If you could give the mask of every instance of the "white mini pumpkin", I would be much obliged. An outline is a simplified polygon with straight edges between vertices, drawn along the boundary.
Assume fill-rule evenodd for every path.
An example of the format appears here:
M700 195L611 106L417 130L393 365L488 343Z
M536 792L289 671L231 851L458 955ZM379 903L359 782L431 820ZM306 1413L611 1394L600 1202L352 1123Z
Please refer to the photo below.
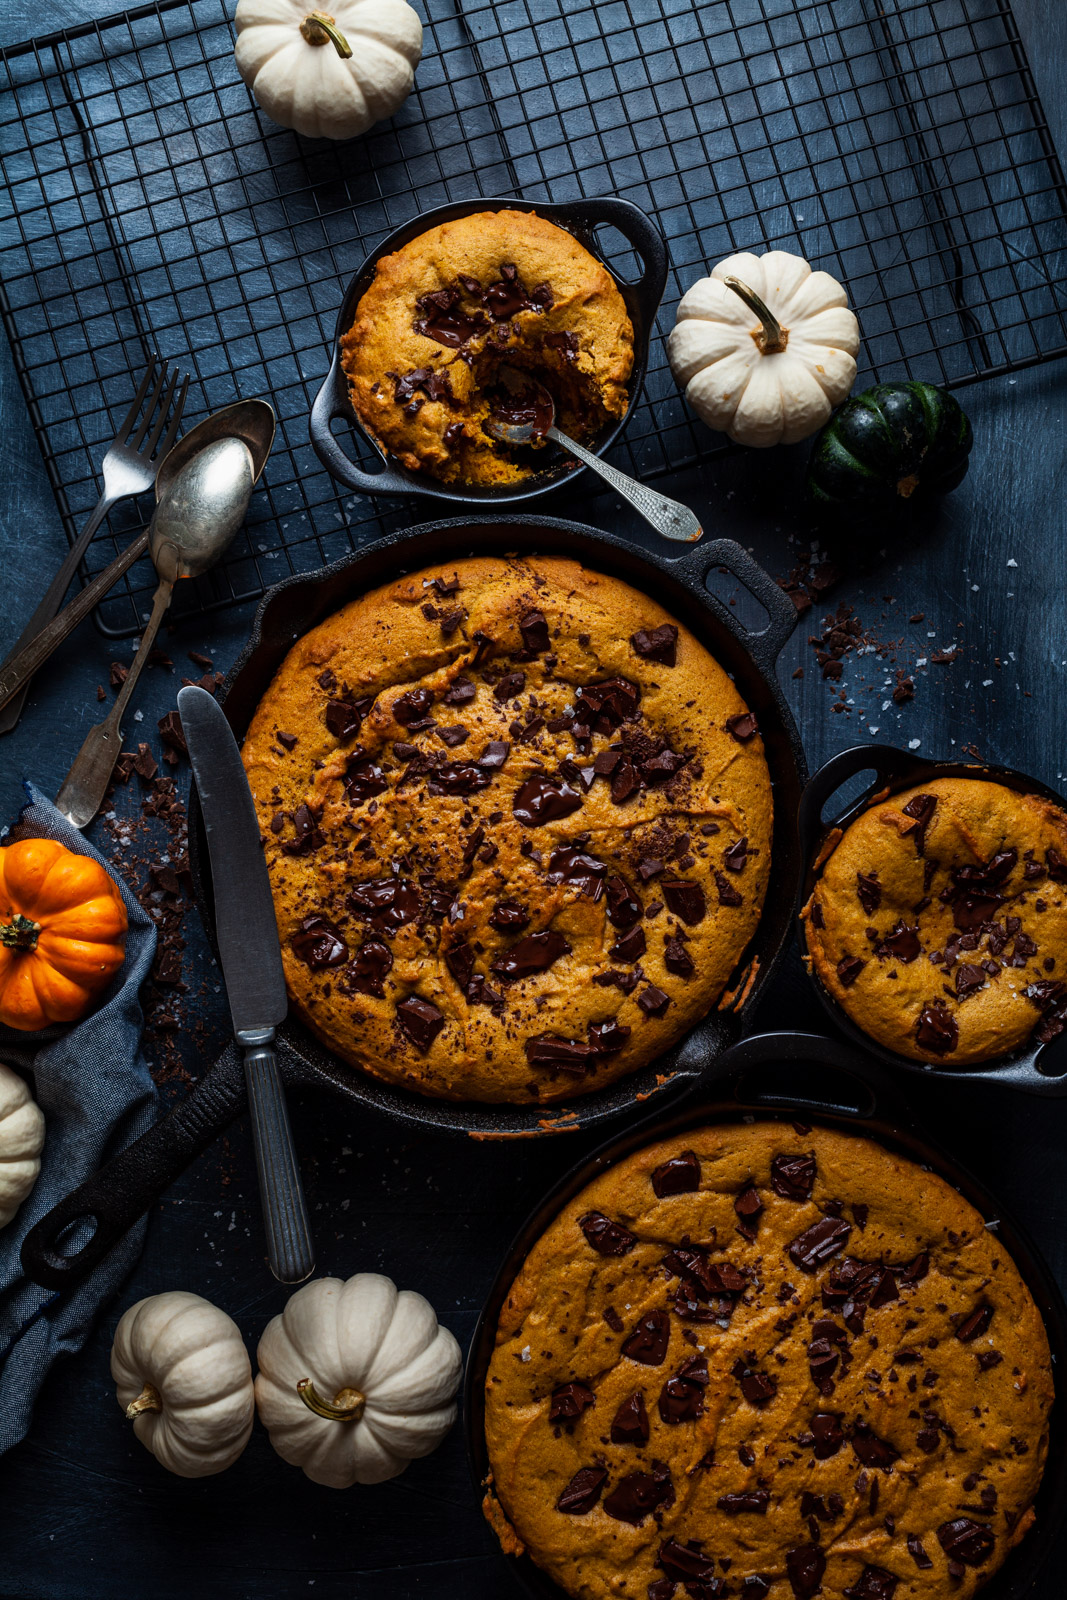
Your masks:
M11 1221L22 1202L32 1189L40 1170L40 1157L44 1142L44 1119L24 1079L8 1066L0 1063L0 1228Z
M310 138L351 139L397 111L410 94L421 55L422 24L407 0L331 0L332 11L314 9L304 0L239 0L235 20L237 35L235 51L238 70L269 118Z
M434 1310L419 1293L398 1290L390 1278L362 1272L345 1281L327 1277L301 1287L265 1329L257 1351L256 1403L274 1448L283 1459L302 1468L311 1481L337 1488L381 1482L401 1474L411 1459L427 1455L442 1441L456 1418L454 1398L462 1366L461 1350L452 1334L438 1324Z
M761 257L742 252L715 265L710 276L697 281L682 298L667 346L671 368L687 400L704 422L740 443L760 447L796 442L818 431L849 392L856 376L860 331L843 286L825 271L813 271L807 260L774 249Z
M111 1372L116 1384L118 1402L134 1425L135 1435L168 1471L188 1479L221 1473L235 1461L248 1443L255 1415L251 1364L239 1330L230 1316L200 1296L186 1291L168 1291L139 1301L125 1312L117 1327L111 1355Z

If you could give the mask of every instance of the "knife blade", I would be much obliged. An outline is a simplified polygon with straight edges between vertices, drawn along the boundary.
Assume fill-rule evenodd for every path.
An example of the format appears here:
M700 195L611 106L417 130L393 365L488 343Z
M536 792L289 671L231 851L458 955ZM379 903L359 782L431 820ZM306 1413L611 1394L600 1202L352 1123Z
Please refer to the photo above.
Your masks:
M314 1270L314 1256L307 1210L273 1041L275 1029L287 1014L287 999L275 912L256 811L237 744L223 711L211 694L198 686L186 686L178 694L179 712L202 810L210 860L218 946L236 1039L242 1045L270 1267L281 1283L301 1283Z

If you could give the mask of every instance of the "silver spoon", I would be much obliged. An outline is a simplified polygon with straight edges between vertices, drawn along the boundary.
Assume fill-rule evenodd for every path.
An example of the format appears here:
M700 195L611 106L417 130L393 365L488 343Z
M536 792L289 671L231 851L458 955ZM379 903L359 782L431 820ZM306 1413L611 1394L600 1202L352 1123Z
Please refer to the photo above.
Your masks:
M257 474L255 457L243 438L232 436L213 440L195 453L184 452L185 460L165 476L163 490L148 533L149 549L160 579L138 651L108 717L89 732L56 799L57 808L78 828L86 827L100 809L122 742L121 721L179 579L199 576L217 561L242 525ZM271 436L274 418L270 415Z
M595 471L629 502L660 535L666 538L691 542L700 539L703 531L697 517L687 506L658 493L605 462L555 427L555 404L547 389L526 373L505 367L498 376L509 393L499 408L491 411L482 426L491 437L511 446L525 445L540 437L548 438Z
M0 673L0 709L23 687L62 642L84 620L116 582L149 549L149 530L143 531L24 647ZM244 441L252 455L255 468L254 480L258 480L272 445L275 428L274 412L266 402L254 398L229 405L204 418L170 451L158 468L155 483L157 503L182 465L204 447L219 438L236 437Z

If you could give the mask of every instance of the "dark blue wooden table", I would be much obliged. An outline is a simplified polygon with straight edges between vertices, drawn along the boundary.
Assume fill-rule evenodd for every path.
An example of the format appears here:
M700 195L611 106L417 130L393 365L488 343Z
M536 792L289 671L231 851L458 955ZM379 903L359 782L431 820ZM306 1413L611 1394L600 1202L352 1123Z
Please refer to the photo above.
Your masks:
M458 1429L440 1451L386 1486L340 1493L317 1488L275 1457L259 1427L240 1462L220 1478L191 1483L167 1476L133 1439L116 1405L107 1367L111 1336L122 1309L138 1297L178 1286L204 1294L235 1316L251 1345L286 1297L266 1272L247 1129L238 1123L224 1143L206 1153L155 1209L142 1262L80 1356L55 1369L42 1393L29 1439L0 1462L0 1595L25 1600L101 1600L115 1596L236 1600L254 1596L403 1600L418 1595L484 1600L512 1592L468 1479ZM897 652L849 658L838 711L806 641L821 608L804 617L779 666L813 768L836 750L875 737L945 757L967 748L1067 789L1067 629L1065 617L1067 366L1040 368L963 391L977 439L970 476L923 532L866 547L858 530L849 573L826 599L853 605L872 636ZM467 1147L407 1132L310 1092L292 1101L323 1274L378 1269L423 1292L464 1342L512 1232L548 1184L589 1147L578 1136L536 1145ZM957 1089L906 1081L915 1114L1019 1215L1067 1285L1067 1101L1040 1102L990 1088ZM0 640L14 636L66 546L5 346L0 352L0 546ZM94 688L134 646L106 640L88 625L74 637L36 682L19 730L0 747L0 822L14 820L25 775L54 795L87 727L101 715ZM787 573L809 538L796 493L805 452L784 452L775 474L757 452L723 457L690 486L707 527L740 540L775 574ZM249 608L185 623L164 641L177 670L150 669L135 699L148 731L171 705L190 648L228 667L249 629ZM1067 147L1067 10L1034 0L1017 0L1016 13L1060 149ZM225 1037L224 1004L204 945L193 928L184 964L202 1025L182 1043L187 1071L209 1062ZM821 1026L794 959L762 1020L764 1026ZM27 0L0 0L0 34L7 43L60 23ZM1061 1595L1067 1535L1034 1595L1044 1600ZM107 0L67 0L63 23L107 14ZM915 681L915 699L898 706L890 696L897 664ZM629 527L621 506L597 501L605 526ZM933 648L958 644L952 667L928 664Z

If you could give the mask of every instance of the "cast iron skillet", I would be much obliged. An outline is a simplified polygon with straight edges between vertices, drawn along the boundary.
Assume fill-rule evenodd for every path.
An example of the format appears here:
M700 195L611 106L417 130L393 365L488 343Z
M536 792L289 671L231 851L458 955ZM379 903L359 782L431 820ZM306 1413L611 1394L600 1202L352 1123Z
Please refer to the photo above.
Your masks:
M1006 767L932 761L886 745L855 746L830 759L811 779L804 790L799 811L800 840L805 865L797 911L807 903L819 875L815 864L828 835L835 829L843 829L877 799L938 778L962 777L995 781L1023 793L1036 794L1067 810L1065 798L1031 777ZM862 1031L821 984L809 960L803 961L820 1001L834 1023L857 1045L894 1067L959 1082L1002 1083L1038 1095L1056 1097L1067 1095L1067 1035L1043 1044L1030 1044L1003 1058L980 1066L953 1068L946 1057L920 1064L885 1048ZM874 770L874 778L858 797L850 800L826 818L826 808L840 787L861 773ZM802 953L806 953L806 922L798 917L798 935Z
M350 489L369 494L407 494L413 491L463 505L500 506L534 498L586 469L554 447L545 450L545 467L516 487L489 488L443 483L427 475L407 470L369 436L350 402L348 381L341 365L341 339L355 320L357 304L373 280L379 259L397 250L434 226L482 211L506 208L537 213L573 234L598 261L602 255L595 231L598 225L613 225L631 244L642 263L642 277L630 283L613 273L634 328L634 363L628 386L629 400L625 415L605 429L589 446L597 455L604 452L625 426L638 399L644 381L651 333L667 279L668 258L664 240L651 220L632 202L612 197L580 199L559 204L526 201L512 197L478 198L447 204L417 216L390 234L366 260L347 290L338 316L330 368L311 409L310 432L313 448L332 475ZM332 431L334 419L345 419L384 464L378 471L366 471L351 460Z
M568 1106L526 1107L444 1102L408 1092L353 1068L332 1054L293 1018L282 1024L275 1047L287 1083L321 1085L417 1127L484 1138L531 1137L599 1125L639 1109L648 1099L674 1098L697 1082L710 1062L740 1035L743 1021L771 978L789 936L801 865L795 818L806 771L800 737L774 676L775 658L795 627L795 609L777 585L735 542L723 540L692 546L673 559L649 553L586 525L545 518L466 518L427 524L390 535L315 575L288 579L268 593L259 607L250 640L229 674L220 695L237 737L243 737L260 699L295 640L357 595L423 566L472 554L513 552L568 555L597 570L619 576L657 599L704 642L733 677L760 724L775 794L772 872L763 917L739 968L753 977L743 1002L733 1011L714 1011L657 1062ZM35 1282L59 1289L92 1269L136 1219L245 1106L244 1079L237 1053L230 1047L174 1110L49 1213L27 1235L21 1255L26 1272ZM704 584L711 570L727 570L762 604L770 620L762 632L750 632ZM210 872L195 788L190 801L190 855L199 909L214 944ZM90 1219L96 1229L80 1249L66 1246L76 1224Z
M752 1036L724 1053L706 1075L715 1095L688 1102L684 1110L651 1117L586 1157L556 1184L520 1230L498 1272L475 1331L466 1365L464 1414L468 1459L478 1500L484 1495L489 1468L484 1429L484 1387L500 1312L513 1282L531 1248L560 1211L599 1173L647 1145L709 1123L740 1120L754 1115L818 1122L842 1131L865 1134L939 1174L991 1221L997 1221L997 1237L1015 1261L1043 1317L1056 1373L1067 1359L1067 1310L1058 1286L1031 1241L988 1191L947 1152L931 1143L914 1122L891 1077L876 1061L839 1041L807 1033L779 1032ZM1060 1403L1053 1409L1048 1461L1036 1502L1037 1523L982 1592L991 1600L1020 1600L1031 1588L1056 1539L1067 1504L1067 1434L1058 1413ZM532 1600L566 1600L564 1592L527 1556L515 1558L501 1556Z

